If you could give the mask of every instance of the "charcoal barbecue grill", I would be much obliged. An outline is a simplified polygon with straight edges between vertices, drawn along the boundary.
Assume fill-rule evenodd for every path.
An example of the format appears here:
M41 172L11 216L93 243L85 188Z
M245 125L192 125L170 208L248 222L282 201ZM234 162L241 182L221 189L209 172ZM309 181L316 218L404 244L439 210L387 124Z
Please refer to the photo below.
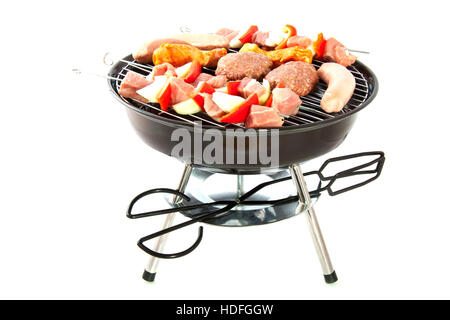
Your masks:
M276 222L305 212L326 282L332 283L338 280L328 254L313 206L312 198L318 198L325 190L332 196L364 185L379 177L384 163L384 154L380 152L369 152L330 159L317 171L302 173L300 164L331 151L342 143L351 129L358 112L367 106L376 96L379 84L373 72L359 60L348 68L356 80L356 89L349 103L339 113L329 114L320 109L320 100L328 85L320 81L311 93L301 98L303 102L297 114L286 118L282 127L275 129L245 129L241 124L228 124L216 122L204 113L181 115L172 110L162 111L158 104L146 103L120 96L118 92L122 81L128 72L133 71L146 76L154 66L139 64L130 55L121 59L112 66L108 75L108 84L114 97L125 106L127 114L135 130L145 143L168 156L177 142L170 139L175 129L183 128L194 134L196 129L207 135L208 129L215 129L226 138L237 139L242 134L248 139L254 136L278 134L279 138L279 160L277 166L257 161L249 162L251 150L246 147L239 151L245 153L245 162L235 163L224 162L217 164L206 163L194 153L187 158L179 158L186 164L177 189L153 189L144 192L135 197L129 205L127 216L134 219L163 214L168 215L162 230L140 239L137 245L152 257L142 277L149 282L154 280L159 259L177 258L192 252L199 244L203 236L203 227L199 228L198 237L194 244L184 251L172 254L162 253L168 233L197 222L226 226L248 226ZM133 214L133 206L144 197L162 193L169 197L170 209ZM360 158L369 159L362 164L348 168L328 177L323 173L328 164L337 161ZM338 179L352 176L365 177L361 182L335 191L333 185ZM207 190L200 191L202 186L220 176L230 180L230 175L236 176L231 184L210 182L209 185L220 185L224 192ZM288 196L274 198L273 187L289 180L293 181ZM315 191L308 191L307 176L316 176L319 182ZM227 145L223 144L223 159L231 152L235 157L237 144ZM177 211L190 219L173 227L173 221ZM254 180L252 187L244 188L244 177ZM151 250L145 243L153 238L158 240ZM203 71L214 75L214 70L203 67ZM319 68L322 62L313 60L314 67ZM206 147L208 139L204 139L201 149ZM272 186L272 192L264 191Z

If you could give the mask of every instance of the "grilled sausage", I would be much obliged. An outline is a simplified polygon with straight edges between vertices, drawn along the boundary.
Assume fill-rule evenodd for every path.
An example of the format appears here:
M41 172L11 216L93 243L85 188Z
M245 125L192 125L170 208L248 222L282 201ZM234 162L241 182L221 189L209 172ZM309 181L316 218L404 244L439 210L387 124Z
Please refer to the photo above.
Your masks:
M351 98L355 89L356 83L355 78L348 69L341 65L336 63L325 63L318 69L318 74L321 79L329 85L323 96L321 102L322 109L329 113L341 111L343 108Z
M202 34L189 33L185 33L174 36L175 39L187 42L189 44L199 49L204 50L211 50L219 48L228 48L230 40L226 37L222 35L216 34L210 34L206 33Z

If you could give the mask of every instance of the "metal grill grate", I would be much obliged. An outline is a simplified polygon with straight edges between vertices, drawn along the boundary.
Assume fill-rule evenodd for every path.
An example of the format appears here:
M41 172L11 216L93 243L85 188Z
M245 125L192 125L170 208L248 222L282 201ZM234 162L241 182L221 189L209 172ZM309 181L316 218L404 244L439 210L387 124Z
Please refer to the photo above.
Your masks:
M283 127L300 126L315 123L329 119L331 119L349 112L361 106L369 97L369 88L367 79L364 76L354 65L347 68L354 75L356 82L356 87L353 96L344 108L339 112L330 114L323 111L320 106L321 99L328 86L321 79L314 90L305 96L301 97L302 103L297 114L292 116L285 117ZM157 103L144 103L134 99L119 97L125 102L137 107L142 110L170 119L183 121L193 125L199 122L207 126L213 126L221 128L244 128L243 125L219 123L215 121L203 112L191 115L178 115L174 110L162 111ZM112 75L114 83L113 86L118 93L122 81L128 71L132 71L140 74L146 76L150 73L153 67L152 65L143 65L138 63L131 58L130 60L124 59L120 61L125 64L116 75ZM314 60L312 63L317 70L322 64L322 62ZM203 72L214 74L214 69L203 68Z

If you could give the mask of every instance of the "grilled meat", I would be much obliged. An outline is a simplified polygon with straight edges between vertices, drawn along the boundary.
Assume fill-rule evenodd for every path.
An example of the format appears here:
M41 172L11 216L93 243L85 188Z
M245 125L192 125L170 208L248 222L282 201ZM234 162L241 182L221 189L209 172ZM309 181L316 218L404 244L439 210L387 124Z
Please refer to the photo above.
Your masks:
M247 77L261 80L270 70L272 66L272 62L265 56L261 54L252 52L240 52L238 53L230 53L220 59L217 65L216 75L224 75L230 80L239 80Z
M199 49L204 50L210 50L220 48L228 48L230 40L226 36L218 34L202 33L183 33L185 34L180 34L174 37L175 39L187 42L189 44Z
M193 86L187 83L183 80L179 78L174 77L170 79L171 93L171 104L174 105L180 102L190 99L195 89Z
M276 109L269 107L262 106L256 105L252 105L250 109L249 115L247 117L245 124L245 128L268 128L281 127L283 124L283 118L279 116Z
M258 96L259 97L263 96L266 92L266 88L260 83L254 79L251 79L246 85L243 90L243 95L246 99L247 98L254 93L256 93Z
M197 87L200 82L202 81L206 82L212 78L213 78L213 76L207 73L200 73L199 75L192 84L195 87Z
M207 114L213 119L219 122L220 122L220 120L226 113L212 100L212 95L210 94L203 94L204 100L204 108Z
M152 71L147 77L148 80L152 81L154 80L156 76L166 75L171 76L176 76L176 74L175 67L168 63L163 63L163 64L155 66Z
M234 30L226 28L220 28L215 34L226 37L227 38L229 42L236 37L239 33L239 31Z
M287 47L292 47L297 46L301 48L305 48L306 49L313 45L313 41L309 37L296 35L287 40Z
M241 81L238 88L238 93L240 96L244 96L244 90L246 86L252 79L247 77L246 77L242 79L241 80Z
M339 63L345 67L352 65L357 59L357 57L350 53L348 51L343 44L338 41L334 38L328 38L326 42L324 50L323 59L324 61L333 62Z
M168 38L164 38L156 39L146 43L139 48L133 55L133 57L137 62L145 64L151 63L153 60L153 54L155 50L165 43L172 44L184 44L191 45L201 50L210 50L220 48L228 48L230 39L226 36L218 34L180 34Z
M252 37L252 43L259 45L259 46L263 47L267 46L266 44L269 37L269 32L258 31L254 33Z
M219 49L214 49L210 51L206 51L200 50L195 47L190 45L178 44L171 44L165 43L155 50L153 54L153 63L156 65L161 64L166 62L171 64L176 67L184 65L195 60L199 62L201 66L205 67L209 67L213 68L217 66L219 59L227 54L227 50L225 48Z
M164 43L179 44L189 44L188 42L181 40L173 38L164 38L160 39L156 39L146 43L141 47L133 54L133 58L138 62L144 64L152 63L152 59L154 51L158 48Z
M225 76L221 75L217 76L214 76L207 80L207 83L213 87L214 88L219 88L224 87L227 81L227 79Z
M313 56L311 50L301 48L296 46L288 48L269 51L263 50L259 48L256 44L247 43L241 48L240 52L253 52L262 54L268 57L272 61L275 66L277 66L288 61L303 61L311 64Z
M126 75L122 82L119 92L120 95L126 98L132 98L140 101L145 103L149 101L142 96L135 92L151 84L152 82L148 80L143 76L129 70Z
M290 89L300 96L304 96L313 90L316 85L318 81L318 77L317 72L314 67L310 64L300 61L292 61L284 64L276 68L267 74L266 78L264 79L268 80L272 88L273 88L281 84L285 87Z
M321 102L321 107L327 112L339 112L347 103L351 98L355 89L356 83L355 78L348 69L341 65L336 63L325 63L318 69L318 74L321 79L329 85L323 96Z
M302 102L297 94L288 88L275 88L272 92L273 96L272 101L272 107L278 110L280 114L291 116L289 115L294 115L297 113Z

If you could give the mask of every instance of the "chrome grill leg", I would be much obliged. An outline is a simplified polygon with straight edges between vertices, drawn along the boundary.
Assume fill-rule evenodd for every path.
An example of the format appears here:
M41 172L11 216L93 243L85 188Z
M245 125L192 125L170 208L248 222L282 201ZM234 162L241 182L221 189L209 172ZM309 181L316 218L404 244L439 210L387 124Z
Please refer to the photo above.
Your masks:
M312 204L307 185L299 165L295 164L290 167L290 172L299 196L299 206L297 207L297 211L303 211L306 205L306 209L305 213L315 248L317 252L322 268L326 283L333 283L337 281L337 276L332 265L319 225L314 209L311 205Z
M237 177L237 198L241 197L244 193L244 189L243 184L244 184L243 179L244 181L244 176L240 174L238 174Z
M148 264L144 271L143 275L143 279L150 282L154 281L156 274L157 267L159 262L159 258L151 256ZM184 192L186 188L188 182L192 171L192 165L185 165L183 173L177 191ZM164 234L158 238L153 250L161 253L164 248L167 238L168 234ZM163 229L171 227L173 223L175 217L175 213L171 213L167 215L167 216L163 225ZM174 204L181 200L179 196L174 196L173 201Z

